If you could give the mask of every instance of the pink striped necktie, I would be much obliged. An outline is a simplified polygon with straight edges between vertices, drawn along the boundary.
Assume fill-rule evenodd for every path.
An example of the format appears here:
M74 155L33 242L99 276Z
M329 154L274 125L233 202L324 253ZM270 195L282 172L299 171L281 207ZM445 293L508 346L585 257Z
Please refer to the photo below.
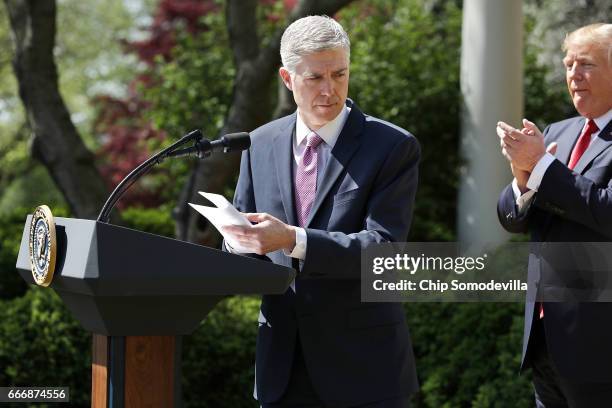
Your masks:
M301 163L298 163L295 178L295 202L299 226L304 227L310 213L316 194L317 170L318 148L323 139L313 131L307 137L307 143L305 151L302 157Z

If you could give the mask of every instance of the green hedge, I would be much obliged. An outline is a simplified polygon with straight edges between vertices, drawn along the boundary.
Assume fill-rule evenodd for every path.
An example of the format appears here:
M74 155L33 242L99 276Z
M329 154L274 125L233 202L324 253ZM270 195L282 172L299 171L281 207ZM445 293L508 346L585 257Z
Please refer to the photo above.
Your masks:
M252 397L253 388L256 334L258 325L257 320L259 305L259 299L251 297L234 297L225 300L216 307L195 333L183 338L183 397L186 407L221 407L252 408L258 406Z
M529 376L518 376L522 330L522 305L512 304L405 304L413 340L422 390L414 399L415 406L431 408L449 407L528 407L533 406ZM91 338L70 315L56 294L51 289L31 288L23 297L0 301L0 382L3 386L18 385L70 386L71 405L87 406L90 394L90 360ZM233 297L222 301L193 334L183 338L183 398L187 407L257 407L252 397L255 342L259 299L251 297Z
M523 305L514 303L455 303L437 304L419 303L405 305L416 356L418 372L422 389L415 401L415 406L433 408L478 407L507 407L517 408L534 406L529 375L519 376L518 370L520 363L523 327Z
M7 299L16 297L22 295L28 287L18 274L15 266L27 213L32 211L24 208L20 208L0 217L0 299Z
M71 317L59 298L52 290L44 288L32 288L22 297L0 301L0 386L70 386L71 405L84 406L88 404L91 385L90 366L91 335L82 330L76 321Z

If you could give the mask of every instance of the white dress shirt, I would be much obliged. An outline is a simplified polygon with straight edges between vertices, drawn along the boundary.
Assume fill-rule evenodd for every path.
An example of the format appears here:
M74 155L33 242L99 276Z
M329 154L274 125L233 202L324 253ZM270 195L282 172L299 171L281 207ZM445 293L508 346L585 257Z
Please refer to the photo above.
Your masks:
M527 182L527 188L530 189L523 194L521 194L516 178L512 181L512 186L519 212L520 215L526 210L533 199L535 194L538 190L545 173L548 168L555 159L555 156L547 152L538 162L534 168ZM591 135L591 139L588 147L586 151L597 142L598 137L601 131L612 119L612 108L608 112L601 116L593 119L599 129ZM584 133L588 121L585 121L585 124L580 134Z

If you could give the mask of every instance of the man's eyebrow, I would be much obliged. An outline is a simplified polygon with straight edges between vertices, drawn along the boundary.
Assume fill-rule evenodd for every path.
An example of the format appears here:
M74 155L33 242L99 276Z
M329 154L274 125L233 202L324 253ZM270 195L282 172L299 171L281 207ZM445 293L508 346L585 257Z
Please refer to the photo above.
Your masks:
M319 72L313 71L304 71L301 75L305 77L320 76L324 75L324 74ZM344 72L347 71L348 67L345 67L341 68L332 72L334 74L339 74Z

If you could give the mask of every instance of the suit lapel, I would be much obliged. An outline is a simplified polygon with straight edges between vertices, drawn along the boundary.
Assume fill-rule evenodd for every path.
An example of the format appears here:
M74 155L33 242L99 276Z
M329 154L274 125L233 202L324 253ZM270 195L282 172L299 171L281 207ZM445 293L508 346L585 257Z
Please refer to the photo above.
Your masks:
M353 102L352 104L351 111L333 149L321 179L321 183L317 190L315 199L307 221L305 227L308 227L334 184L343 171L347 166L349 161L360 145L359 136L363 128L365 119L363 114Z
M580 174L583 172L587 165L593 161L601 152L605 150L612 145L612 121L610 121L599 134L582 156L576 165L574 171Z
M591 161L604 150L612 145L612 120L600 133L597 140L592 142L597 144L589 147L576 165L573 171L580 174ZM585 122L585 118L580 118L568 129L567 134L578 135L572 138L568 137L561 137L557 138L558 148L556 156L560 161L566 165L568 164L571 151L582 131ZM543 237L545 236L552 223L554 216L550 213L546 213L548 218L544 224L543 231Z
M273 144L275 166L278 184L287 222L290 225L297 225L297 219L295 209L293 172L292 166L293 154L293 140L292 136L295 128L296 118L296 113L294 113L291 118L288 125L284 128L280 129L279 133L274 137Z
M557 151L555 155L559 161L567 165L568 164L572 149L580 135L585 122L584 118L578 118L570 128L562 135L556 141L558 145ZM571 137L562 137L565 135L571 135Z

